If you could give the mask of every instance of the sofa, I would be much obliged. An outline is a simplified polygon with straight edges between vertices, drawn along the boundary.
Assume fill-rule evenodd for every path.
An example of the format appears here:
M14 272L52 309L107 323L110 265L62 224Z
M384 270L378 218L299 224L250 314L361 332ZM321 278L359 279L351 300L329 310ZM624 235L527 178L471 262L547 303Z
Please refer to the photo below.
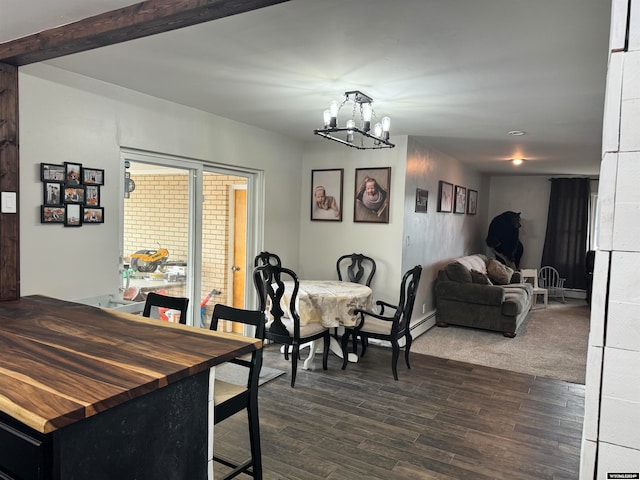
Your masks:
M518 328L528 315L532 304L533 285L523 282L520 273L493 259L488 259L485 255L477 254L454 259L439 271L435 286L436 318L436 325L440 327L456 325L500 332L506 337L514 338Z

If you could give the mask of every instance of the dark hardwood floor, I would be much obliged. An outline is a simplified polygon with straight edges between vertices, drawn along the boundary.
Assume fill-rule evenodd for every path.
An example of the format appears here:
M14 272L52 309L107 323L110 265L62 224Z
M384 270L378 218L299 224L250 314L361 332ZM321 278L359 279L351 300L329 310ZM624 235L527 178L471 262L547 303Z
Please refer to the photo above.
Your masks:
M294 390L290 386L290 364L283 359L276 345L267 345L264 365L285 370L285 374L261 386L259 397L264 479L337 480L455 479L558 480L578 479L584 400L584 385L489 368L411 353L412 369L408 371L401 356L398 368L399 381L393 381L390 365L391 350L371 346L360 362L341 370L341 360L331 353L327 372L321 369L321 355L317 355L312 372L299 368ZM215 445L220 453L239 458L248 457L246 415L239 414L216 426ZM224 472L226 468L216 465L216 475Z

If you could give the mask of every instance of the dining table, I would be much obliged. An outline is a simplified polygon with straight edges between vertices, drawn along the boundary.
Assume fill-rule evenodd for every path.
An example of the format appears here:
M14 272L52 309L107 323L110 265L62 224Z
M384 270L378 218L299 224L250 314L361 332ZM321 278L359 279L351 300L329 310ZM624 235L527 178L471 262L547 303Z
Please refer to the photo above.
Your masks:
M358 283L335 280L300 280L295 306L300 318L301 325L306 325L312 323L319 323L328 328L338 328L346 326L354 326L359 319L355 309L371 310L374 303L372 289L368 286ZM310 349L309 356L305 359L303 368L310 369L317 350L322 348L316 340L308 344ZM285 288L283 299L285 310L289 304L293 288L293 282L284 282ZM341 345L333 335L330 338L330 350L339 357L343 358ZM359 356L351 351L348 355L348 361L357 362Z
M38 295L0 303L0 462L0 478L55 480L109 480L120 478L179 480L213 479L213 435L214 415L213 394L216 366L263 347L260 340L227 333L216 332Z

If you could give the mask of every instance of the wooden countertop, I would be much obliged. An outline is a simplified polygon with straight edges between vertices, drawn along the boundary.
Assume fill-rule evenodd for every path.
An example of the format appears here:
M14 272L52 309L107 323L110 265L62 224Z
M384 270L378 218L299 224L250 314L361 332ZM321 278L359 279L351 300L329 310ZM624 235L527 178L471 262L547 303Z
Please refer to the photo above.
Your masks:
M0 411L42 433L48 433L184 378L198 373L262 346L258 340L176 324L42 296L27 296L16 302L0 302Z

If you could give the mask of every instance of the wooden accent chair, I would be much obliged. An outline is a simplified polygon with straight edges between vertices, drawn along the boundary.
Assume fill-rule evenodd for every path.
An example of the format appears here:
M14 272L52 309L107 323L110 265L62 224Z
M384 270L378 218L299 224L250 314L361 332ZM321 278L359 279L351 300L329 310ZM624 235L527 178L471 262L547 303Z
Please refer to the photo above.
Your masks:
M323 369L327 371L327 366L330 338L329 329L320 323L300 324L300 318L296 308L296 301L299 288L299 280L295 272L289 269L276 265L261 265L254 269L253 279L260 301L260 310L267 314L268 321L265 333L266 339L285 346L285 359L291 347L292 376L291 381L291 387L295 386L297 363L299 356L300 346L314 340L323 339L324 343L323 354ZM282 307L285 294L285 281L292 283L293 289L287 303L286 313Z
M175 297L163 295L153 292L148 292L143 312L143 317L151 318L152 308L166 308L180 311L180 316L179 323L186 324L189 299L185 297Z
M214 386L214 424L218 424L233 415L243 410L247 411L251 456L248 460L241 463L214 453L213 460L233 469L224 476L223 480L231 479L243 472L255 479L262 479L262 470L258 405L258 382L263 360L263 348L253 351L249 359L240 357L230 360L230 363L241 366L243 370L247 370L247 383L243 385L237 385L216 379ZM219 320L227 320L243 324L254 329L254 337L264 341L265 323L264 312L239 309L221 304L216 304L213 311L210 329L216 331Z
M405 273L401 283L399 300L396 306L383 301L375 302L380 308L379 313L356 309L355 312L361 316L359 321L354 327L345 327L345 332L342 337L341 342L343 357L342 369L346 368L348 361L347 347L350 336L358 336L362 338L362 351L361 356L365 355L369 338L389 341L392 346L392 370L394 379L398 381L397 364L400 349L399 340L405 338L405 361L410 370L409 354L412 342L412 337L410 331L410 323L417 290L422 270L422 266L418 265ZM389 316L384 315L385 307L394 310L393 315Z

